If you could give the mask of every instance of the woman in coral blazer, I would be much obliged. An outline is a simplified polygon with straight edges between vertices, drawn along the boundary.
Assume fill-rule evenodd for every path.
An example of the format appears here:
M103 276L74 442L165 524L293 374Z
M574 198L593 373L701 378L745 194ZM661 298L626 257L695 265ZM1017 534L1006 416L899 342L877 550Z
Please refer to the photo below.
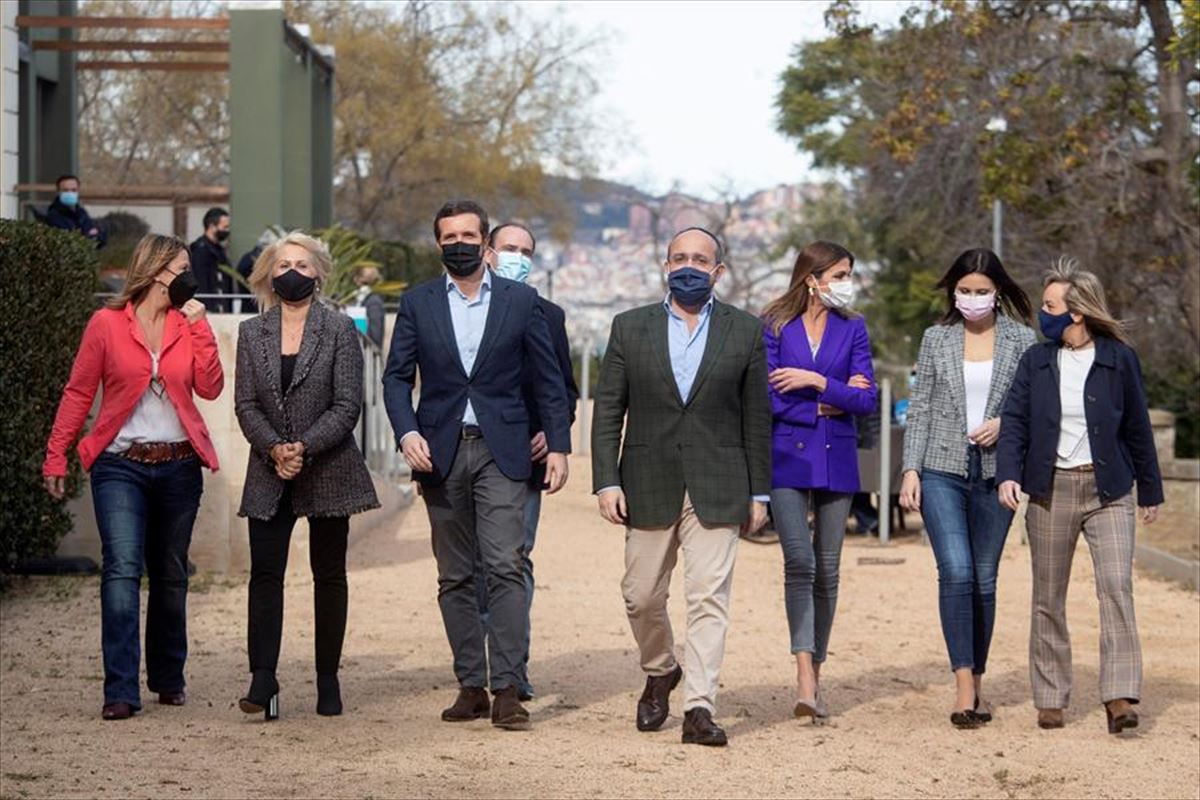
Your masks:
M773 432L771 508L784 557L785 605L790 630L791 652L796 656L798 697L793 708L795 716L821 718L828 716L818 685L821 666L825 660L837 599L841 549L852 497L859 489L856 430L852 416L876 412L877 398L868 335L864 319L850 311L855 291L851 276L855 257L841 245L819 241L807 245L797 256L789 290L764 311L764 336L773 415ZM808 517L812 510L816 529L810 529Z
M93 315L85 331L49 437L43 471L47 489L56 499L63 496L68 451L84 426L98 389L104 387L97 422L77 446L82 464L90 472L95 513L102 544L102 646L105 674L103 719L126 719L140 709L139 587L144 563L150 579L146 637L147 685L163 705L183 705L185 698L187 556L202 489L201 465L217 470L216 450L193 398L215 399L223 389L223 373L213 332L205 318L205 306L192 298L196 290L186 244L172 237L147 235L137 244L128 267L124 291Z

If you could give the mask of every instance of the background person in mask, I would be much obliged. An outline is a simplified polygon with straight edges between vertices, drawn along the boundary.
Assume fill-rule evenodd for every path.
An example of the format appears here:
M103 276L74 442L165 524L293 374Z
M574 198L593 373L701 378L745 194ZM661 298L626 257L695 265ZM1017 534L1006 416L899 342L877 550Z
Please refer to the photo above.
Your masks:
M851 415L875 414L878 401L866 321L849 310L856 292L851 277L855 258L845 247L820 240L804 247L796 258L788 291L764 309L762 334L765 344L773 419L772 510L784 558L785 605L797 671L797 698L792 708L796 717L825 717L829 713L819 690L820 669L826 658L837 601L840 558L852 496L859 488L856 427ZM809 529L808 512L813 511L815 530Z
M226 246L230 233L230 216L224 208L213 207L206 212L203 218L204 233L190 245L192 267L199 287L198 293L202 295L215 294L228 294L232 292L232 281L228 275L221 271L220 266L229 264ZM209 311L228 312L230 307L228 301L212 298L205 298L204 302Z
M237 265L238 272L248 285L256 261L266 248L278 241L279 235L275 229L269 227L263 231L253 248L242 256ZM259 310L256 301L252 299L241 299L240 304L240 313L255 313ZM246 293L242 287L236 287L238 293Z
M536 393L536 374L527 367L523 382L523 389L530 416L530 432L533 463L525 509L525 535L522 554L526 593L525 638L529 639L529 617L535 586L531 553L535 544L541 509L542 493L546 486L546 462L549 451L544 428L537 410ZM537 242L531 231L520 223L508 222L494 227L488 237L487 261L496 275L522 283L527 283ZM555 355L566 393L570 424L574 424L579 392L574 379L569 342L565 326L565 313L561 307L539 296L537 302L546 319ZM528 678L529 652L527 648L522 664L519 694L522 702L533 698L534 689ZM477 565L477 589L486 626L488 605L486 574L481 561Z
M752 316L714 299L712 290L725 270L721 243L707 230L690 227L673 236L666 253L669 294L663 301L619 314L614 320L597 387L592 442L594 487L603 519L625 528L625 572L621 588L647 682L636 709L636 727L642 731L657 731L668 718L670 691L686 677L682 742L723 747L728 737L712 719L728 627L731 581L740 530L755 531L765 522L770 478L770 414L761 326ZM683 551L688 630L684 669L677 663L667 607L668 586L680 547Z
M378 347L382 349L385 324L385 308L383 298L372 291L372 287L381 280L379 268L370 265L358 267L353 278L357 287L356 292L351 301L352 306L361 307L365 318L366 326L365 335Z
M217 456L193 395L209 400L217 399L224 385L217 344L201 303L191 298L195 291L186 245L174 237L147 235L134 248L122 293L93 315L86 328L48 440L43 471L46 488L54 498L63 498L68 451L85 424L99 388L103 388L99 412L91 430L77 445L83 468L90 470L94 509L102 543L101 636L105 678L102 717L107 720L125 719L141 709L139 626L140 582L144 563L150 580L145 632L147 685L162 704L177 706L185 703L187 556L202 489L201 465L217 470Z
M52 227L76 231L95 242L97 248L104 247L108 233L98 223L94 222L80 202L80 182L77 176L68 174L59 177L56 182L57 196L48 208L45 217L45 222Z
M914 386L907 413L900 499L903 509L920 512L937 564L940 621L957 689L950 722L958 728L974 728L992 720L993 708L981 695L995 618L997 573L1013 513L999 504L995 489L996 446L1001 430L1000 412L1022 355L1036 340L1026 323L1032 311L1028 297L1006 272L999 258L989 249L970 249L959 255L936 286L946 294L946 310L940 321L926 330L921 342Z
M317 714L331 716L343 712L338 675L347 617L346 555L350 516L379 506L373 484L354 436L363 398L363 355L352 320L315 298L330 272L332 258L323 242L300 232L290 232L262 252L250 280L263 312L239 325L234 408L241 428L251 447L239 515L248 517L251 564L249 591L248 651L252 682L239 707L246 713L264 712L269 720L277 717L279 685L276 676L283 624L283 586L292 531L298 517L308 517L310 562L314 587Z
M1015 512L1022 490L1030 496L1026 517L1033 577L1032 617L1030 631L1030 669L1034 703L1040 728L1062 728L1072 689L1071 649L1065 611L1072 559L1081 531L1093 561L1100 614L1100 698L1105 706L1109 734L1137 727L1142 678L1142 662L1132 595L1132 567L1137 512L1147 524L1154 522L1163 499L1163 487L1138 359L1120 323L1109 313L1103 288L1096 276L1065 259L1045 275L1039 325L1047 341L1032 347L1022 357L1003 408L996 472L1000 502Z
M510 729L527 729L530 717L519 700L519 689L527 646L527 599L521 553L525 537L524 515L533 460L530 442L530 412L524 390L524 376L532 373L535 403L547 439L546 480L550 494L566 484L570 426L565 387L535 290L494 274L483 265L489 220L483 208L471 200L447 202L435 215L433 229L447 274L407 290L401 298L384 377L385 404L400 448L422 490L432 529L433 548L438 568L438 597L460 689L454 704L442 712L442 720L459 723L491 714L493 726ZM475 581L477 557L483 559L488 587L488 625L483 627ZM414 410L412 394L420 373L420 406ZM495 700L489 704L486 687L490 684Z

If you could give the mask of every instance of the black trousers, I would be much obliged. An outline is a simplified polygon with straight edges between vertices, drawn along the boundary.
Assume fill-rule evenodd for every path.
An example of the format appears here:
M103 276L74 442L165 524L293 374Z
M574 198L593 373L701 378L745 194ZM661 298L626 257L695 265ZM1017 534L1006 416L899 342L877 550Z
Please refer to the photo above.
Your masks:
M284 584L291 534L297 518L292 512L290 483L282 496L277 514L268 521L250 519L249 524L251 559L248 611L248 652L250 669L275 671L278 664L282 636ZM320 675L334 675L338 671L346 627L348 595L346 561L349 517L310 517L310 564L314 582L315 648L316 673Z

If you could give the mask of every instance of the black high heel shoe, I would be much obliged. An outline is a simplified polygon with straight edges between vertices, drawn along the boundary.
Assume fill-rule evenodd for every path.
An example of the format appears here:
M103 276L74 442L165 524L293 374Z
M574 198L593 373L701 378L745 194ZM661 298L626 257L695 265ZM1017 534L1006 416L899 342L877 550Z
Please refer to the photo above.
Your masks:
M316 710L319 715L326 716L337 716L342 714L343 708L338 677L334 675L317 675L317 682L318 697Z
M269 670L257 670L253 672L251 685L246 696L239 700L239 707L243 712L248 714L263 713L266 721L277 720L279 715L279 685L273 672Z

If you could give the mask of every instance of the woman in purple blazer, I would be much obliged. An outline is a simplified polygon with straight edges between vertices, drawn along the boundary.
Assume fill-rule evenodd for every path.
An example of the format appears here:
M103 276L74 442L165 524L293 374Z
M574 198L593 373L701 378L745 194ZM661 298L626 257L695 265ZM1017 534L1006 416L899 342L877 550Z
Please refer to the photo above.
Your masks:
M828 713L819 692L819 671L825 658L837 600L839 564L846 522L853 495L859 489L856 430L851 416L875 413L878 400L865 321L848 310L854 299L853 255L841 245L819 241L807 245L796 257L789 290L766 308L763 317L773 415L773 476L771 506L784 556L786 609L793 653L797 661L798 698L792 710L797 717L825 717ZM815 531L809 529L808 513L814 511Z

